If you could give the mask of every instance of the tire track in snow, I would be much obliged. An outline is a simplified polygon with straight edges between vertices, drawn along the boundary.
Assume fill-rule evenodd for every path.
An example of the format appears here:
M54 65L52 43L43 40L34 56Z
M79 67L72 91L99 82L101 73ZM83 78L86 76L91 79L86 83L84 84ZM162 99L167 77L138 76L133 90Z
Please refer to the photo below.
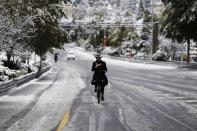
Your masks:
M36 104L41 96L42 96L43 93L51 88L57 80L60 74L61 74L61 69L56 75L54 80L53 80L49 86L42 90L37 94L36 95L31 103L24 109L20 111L20 112L13 116L7 121L3 123L0 127L1 131L5 131L14 124L18 121L24 118L32 109Z

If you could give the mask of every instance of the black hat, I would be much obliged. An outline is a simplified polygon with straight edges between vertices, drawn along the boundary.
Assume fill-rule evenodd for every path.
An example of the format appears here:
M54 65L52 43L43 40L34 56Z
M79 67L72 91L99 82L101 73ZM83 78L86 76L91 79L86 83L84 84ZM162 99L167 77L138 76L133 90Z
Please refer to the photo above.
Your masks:
M96 53L95 58L102 58L101 54L97 54Z

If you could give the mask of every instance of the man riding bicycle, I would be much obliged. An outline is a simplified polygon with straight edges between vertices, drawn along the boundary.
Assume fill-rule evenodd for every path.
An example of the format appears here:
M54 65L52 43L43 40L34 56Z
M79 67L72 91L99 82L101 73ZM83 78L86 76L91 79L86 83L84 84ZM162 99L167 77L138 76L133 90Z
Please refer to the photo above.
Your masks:
M58 54L56 52L54 55L54 58L55 64L58 60Z
M97 86L96 81L100 80L101 82L102 80L101 89L101 100L104 101L104 87L108 84L108 80L105 74L107 71L107 67L105 62L100 59L102 58L100 54L98 54L95 56L96 60L96 61L93 62L92 67L92 71L94 71L93 77L92 84L95 85L95 93L97 90Z

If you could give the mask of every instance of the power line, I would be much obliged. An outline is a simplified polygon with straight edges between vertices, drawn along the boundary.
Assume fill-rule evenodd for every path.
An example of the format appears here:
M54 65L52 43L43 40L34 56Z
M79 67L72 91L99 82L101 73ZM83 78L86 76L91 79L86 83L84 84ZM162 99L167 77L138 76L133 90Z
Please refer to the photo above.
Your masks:
M72 28L77 27L81 26L79 27L85 27L83 26L88 27L106 27L104 28L111 27L143 27L148 25L151 26L152 24L152 22L146 22L142 24L125 23L118 24L114 23L97 23L91 24L93 23L89 24L91 23L86 23L78 22L80 23L75 22L75 24L69 23L61 23L62 27L65 27L70 28L68 27Z

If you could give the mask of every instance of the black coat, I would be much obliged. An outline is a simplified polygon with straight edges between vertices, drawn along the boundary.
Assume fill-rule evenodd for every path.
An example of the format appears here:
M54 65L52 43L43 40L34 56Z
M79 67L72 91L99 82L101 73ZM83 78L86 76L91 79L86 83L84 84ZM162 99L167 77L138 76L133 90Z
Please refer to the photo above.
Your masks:
M108 83L108 80L105 74L107 71L107 67L105 62L103 61L97 62L99 61L95 61L94 63L93 61L92 67L92 71L94 71L93 80L94 81L98 79L104 80L105 81L105 85L109 84ZM98 67L95 66L98 65Z

